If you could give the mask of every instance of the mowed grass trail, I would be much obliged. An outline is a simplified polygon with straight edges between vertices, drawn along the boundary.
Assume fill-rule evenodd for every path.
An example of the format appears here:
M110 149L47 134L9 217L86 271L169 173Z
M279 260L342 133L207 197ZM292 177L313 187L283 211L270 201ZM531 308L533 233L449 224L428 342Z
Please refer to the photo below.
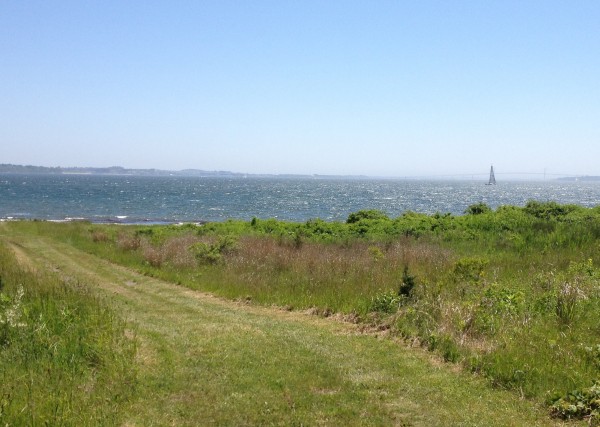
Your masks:
M0 238L11 245L21 263L37 269L51 269L67 280L76 281L98 290L127 321L138 342L137 361L137 383L134 398L123 414L125 426L246 425L344 425L513 426L558 425L548 417L547 411L511 393L491 389L484 381L436 362L426 353L383 338L361 333L355 325L298 313L226 301L136 273L52 240L11 232L10 228L0 223Z

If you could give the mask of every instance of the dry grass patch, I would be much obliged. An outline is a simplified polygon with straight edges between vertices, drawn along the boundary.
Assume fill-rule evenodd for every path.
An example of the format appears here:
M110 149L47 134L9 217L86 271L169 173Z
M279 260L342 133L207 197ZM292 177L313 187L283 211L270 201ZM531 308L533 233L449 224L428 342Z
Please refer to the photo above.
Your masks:
M450 251L427 243L420 243L410 239L405 239L389 244L373 244L363 241L357 241L346 244L329 244L306 242L299 246L267 237L246 236L240 239L236 252L227 257L227 268L249 282L257 284L283 276L297 278L301 278L305 282L317 285L324 284L340 289L352 288L371 293L382 289L393 289L398 285L404 267L408 265L413 269L424 275L440 270L451 263L452 257Z

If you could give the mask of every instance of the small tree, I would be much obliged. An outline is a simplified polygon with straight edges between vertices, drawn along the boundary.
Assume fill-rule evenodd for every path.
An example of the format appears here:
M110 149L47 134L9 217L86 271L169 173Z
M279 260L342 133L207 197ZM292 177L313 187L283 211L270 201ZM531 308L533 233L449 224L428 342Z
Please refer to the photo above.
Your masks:
M405 266L403 271L402 280L399 288L398 295L401 296L411 298L413 290L416 284L416 277L410 274L407 266Z

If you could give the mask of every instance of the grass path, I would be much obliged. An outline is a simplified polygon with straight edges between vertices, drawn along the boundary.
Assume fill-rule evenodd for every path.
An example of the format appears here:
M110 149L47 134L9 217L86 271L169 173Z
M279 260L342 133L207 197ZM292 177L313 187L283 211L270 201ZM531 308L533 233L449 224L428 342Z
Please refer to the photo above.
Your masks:
M138 384L134 400L123 415L126 426L201 425L371 425L442 426L455 425L508 426L557 425L547 417L546 412L510 393L490 389L485 382L432 361L431 357L417 349L410 349L390 340L362 334L352 325L308 315L240 304L223 300L142 275L49 239L12 233L6 224L0 224L0 238L12 245L21 263L56 271L66 279L79 282L97 289L128 322L138 341Z

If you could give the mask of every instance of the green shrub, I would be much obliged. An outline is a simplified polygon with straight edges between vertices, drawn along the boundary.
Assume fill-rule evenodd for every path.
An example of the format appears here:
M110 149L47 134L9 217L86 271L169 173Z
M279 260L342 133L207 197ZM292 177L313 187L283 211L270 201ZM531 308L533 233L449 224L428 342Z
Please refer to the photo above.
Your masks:
M388 292L386 293L381 293L372 298L371 303L369 307L369 311L373 312L388 313L393 313L397 311L402 301L402 297L393 292Z
M363 210L350 214L347 219L346 224L354 224L360 221L365 220L389 220L389 217L383 212L379 210L371 209L373 210Z
M489 261L485 259L477 257L466 257L458 260L454 265L453 272L454 277L458 282L475 283L479 283L482 279L484 275L484 268L488 265Z
M196 258L200 263L211 264L216 264L222 261L222 256L234 251L237 246L237 238L227 235L221 237L214 243L209 243L199 242L194 244L190 248Z
M438 335L432 334L427 338L426 342L428 350L437 352L437 353L441 354L445 361L450 362L457 362L461 357L461 352L459 348L453 339L449 336L445 334Z
M416 284L416 277L409 273L408 266L404 266L402 277L402 281L398 291L398 295L404 297L409 298L413 296L413 291Z
M384 259L385 258L385 254L383 252L379 247L375 246L369 246L368 251L373 261L378 262Z
M481 303L490 313L499 314L516 315L524 309L524 295L522 291L517 291L504 287L502 287L497 284L493 284L485 290Z
M543 202L531 200L525 205L524 211L528 214L541 219L558 219L563 218L570 213L571 213L580 209L580 207L573 205L561 205L553 201Z
M589 362L596 367L599 371L600 373L600 344L597 344L593 346L586 346L585 345L584 350Z
M463 328L463 332L481 336L482 335L493 336L500 332L503 327L525 310L525 301L523 292L500 286L496 282L487 287L484 292L479 302L475 302L471 315L468 319Z
M586 389L576 390L570 392L566 395L552 402L551 409L553 416L565 419L578 419L589 418L589 425L596 425L600 420L600 382L596 382L594 385Z
M472 215L477 215L485 213L491 212L491 208L486 204L482 202L478 202L480 203L470 205L465 211L465 214Z

